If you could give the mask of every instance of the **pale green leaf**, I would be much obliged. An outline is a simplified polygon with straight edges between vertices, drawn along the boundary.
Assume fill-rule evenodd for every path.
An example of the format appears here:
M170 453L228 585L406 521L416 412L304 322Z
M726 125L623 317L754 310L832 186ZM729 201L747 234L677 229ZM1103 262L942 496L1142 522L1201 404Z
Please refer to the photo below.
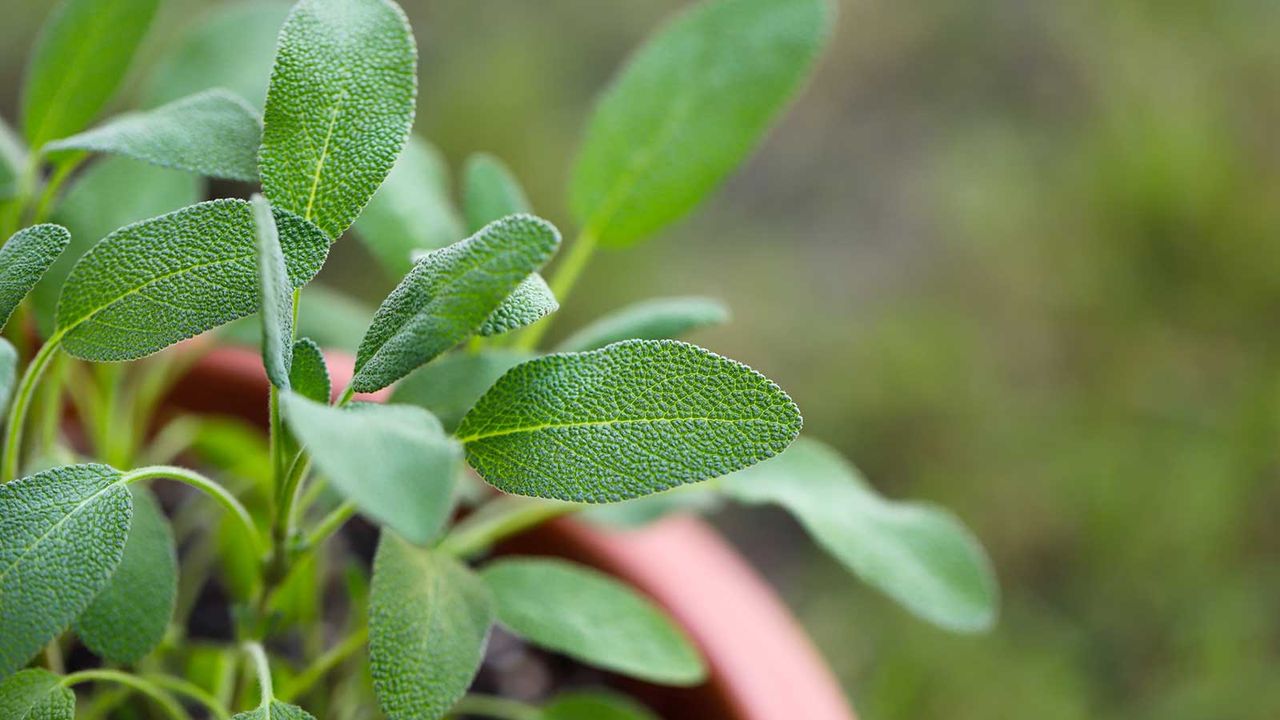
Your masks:
M121 561L108 583L76 621L74 629L86 646L99 657L114 663L133 664L145 656L161 642L172 618L177 588L177 558L173 535L162 509L148 490L142 487L130 487L133 498L133 518Z
M27 151L24 144L4 119L0 116L0 201L15 197L19 192L20 178L27 164ZM0 209L4 208L4 204L0 204Z
M481 336L491 336L511 331L529 325L559 309L559 304L552 291L541 275L534 273L525 278L486 320L477 331Z
M65 350L79 358L98 361L119 361L139 358L258 310L259 289L255 227L248 201L225 199L202 203L122 228L106 237L79 261L66 281L57 311L57 325ZM319 270L327 254L328 241L318 229L295 216L275 208L276 221L292 285L299 288Z
M790 398L773 382L744 365L684 342L664 341L625 341L592 352L549 355L517 366L504 375L463 419L456 433L466 445L468 462L489 482L507 493L581 502L615 502L697 482L744 468L783 451L802 427L799 411Z
M211 177L248 181L257 180L257 152L261 139L261 123L256 111L243 100L226 90L216 89L202 92L149 111L121 115L93 129L47 144L44 152L54 154L81 151L122 155L163 167L184 170Z
M53 224L42 224L23 229L13 235L0 249L0 327L6 325L11 315L67 246L72 238L66 228Z
M234 716L232 720L316 720L313 716L299 707L273 699L268 705L256 708L250 711L240 713Z
M88 125L112 97L126 74L135 52L154 16L159 0L63 0L40 32L24 81L22 104L25 134L31 147L38 150L48 141L78 132Z
M689 8L639 50L597 103L573 174L570 190L572 209L583 230L606 245L623 246L644 238L687 213L716 186L749 154L809 73L827 37L832 11L829 0L708 0Z
M281 31L264 113L264 134L259 159L264 193L275 207L285 208L314 223L335 239L350 226L390 171L409 133L415 110L416 84L416 46L402 9L389 0L301 0L294 8Z
M447 431L452 432L466 413L493 384L509 369L532 358L531 354L513 350L487 349L477 353L465 352L451 353L417 370L396 385L392 398L396 402L420 406L434 413Z
M515 633L539 646L567 655L588 664L655 683L675 685L693 685L705 678L705 669L697 651L683 633L660 609L619 581L585 567L560 560L546 559L509 559L491 563L480 572L493 597L498 621Z
M454 481L462 452L457 442L445 435L438 421L429 412L414 406L361 404L345 408L330 407L291 393L282 395L282 409L291 429L311 454L315 464L337 490L356 504L364 514L390 527L413 542L424 544L435 538L451 513Z
M384 531L374 564L370 612L370 658L375 690L381 708L391 720L437 720L445 716L470 685L480 665L493 619L492 601L482 580L447 554L415 547Z
M0 337L0 415L6 411L15 384L18 359L16 348L6 339Z
M501 161L489 154L479 153L468 158L463 170L464 184L464 210L469 232L474 233L488 223L508 215L532 212L532 208L522 188L512 173Z
M724 503L723 497L701 485L689 485L658 493L617 503L599 505L588 508L580 516L593 523L607 527L630 528L642 527L673 513L707 513L719 509Z
M533 216L519 215L496 221L466 240L428 254L418 262L378 310L358 352L352 386L357 392L372 392L387 386L474 334L515 288L550 258L560 243L559 231L549 223Z
M261 322L261 347L265 370L270 381L278 388L288 389L290 385L290 370L292 359L293 317L292 286L271 206L262 196L256 194L250 199L255 229L259 290L259 315Z
M699 297L674 297L647 300L627 306L606 315L577 331L558 345L557 349L564 352L592 350L626 339L660 339L677 338L695 329L722 324L728 321L730 316L728 309L717 300Z
M540 720L659 720L658 716L630 698L606 692L593 691L591 692L569 692L557 696L543 708Z
M319 345L309 338L302 338L293 344L292 363L290 370L290 387L296 393L306 398L319 403L328 403L332 392L331 381L323 353Z
M890 501L873 492L857 471L833 450L816 441L801 439L781 456L723 479L723 489L733 498L750 503L774 503L789 510L817 542L854 573L880 589L920 617L952 630L970 632L988 629L997 617L998 590L991 566L978 541L955 517L943 510L926 505Z
M107 583L120 562L129 532L132 502L120 472L105 465L75 465L45 471L0 486L0 678L18 670L48 642L79 616Z
M61 686L62 678L43 669L34 668L21 671L0 682L0 718L7 720L73 720L75 715L75 697L71 689Z

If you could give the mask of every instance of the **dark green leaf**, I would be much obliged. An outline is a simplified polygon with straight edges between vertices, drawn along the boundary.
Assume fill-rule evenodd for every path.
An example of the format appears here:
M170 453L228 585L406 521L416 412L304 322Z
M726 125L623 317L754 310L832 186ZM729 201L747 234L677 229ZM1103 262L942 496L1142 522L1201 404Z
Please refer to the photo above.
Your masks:
M630 305L608 314L576 332L560 344L557 349L564 352L592 350L626 339L661 339L676 338L698 328L722 324L729 320L729 311L723 304L714 299L698 297L675 297L647 300Z
M6 325L11 315L67 246L70 242L71 236L66 228L52 224L42 224L23 229L13 235L0 249L0 327Z
M289 389L292 355L293 319L292 284L288 275L285 257L280 241L271 207L263 197L255 194L251 201L255 229L259 290L259 314L262 329L261 348L267 376L277 388Z
M292 390L303 397L319 403L329 403L332 391L331 382L324 356L320 346L308 338L302 338L293 345L293 356L290 371L290 385Z
M235 715L232 720L316 720L313 716L299 707L276 700L272 700L268 705Z
M525 278L499 306L479 328L478 333L484 336L490 336L508 332L529 325L559 309L559 304L553 293L541 275L535 273Z
M469 232L474 233L488 223L509 215L533 212L531 206L523 190L510 170L496 158L488 154L480 153L470 156L464 168L464 208Z
M657 716L633 700L623 696L602 692L572 692L559 695L543 708L541 720L660 720Z
M396 385L392 399L397 402L420 406L430 411L438 417L446 430L452 432L466 413L479 399L507 370L533 357L525 352L489 349L477 353L455 352L417 370Z
M75 710L75 697L71 690L61 685L62 678L42 669L28 669L17 673L0 682L0 718L7 720L74 720Z
M0 416L6 411L11 394L14 388L18 358L16 350L8 340L0 338Z

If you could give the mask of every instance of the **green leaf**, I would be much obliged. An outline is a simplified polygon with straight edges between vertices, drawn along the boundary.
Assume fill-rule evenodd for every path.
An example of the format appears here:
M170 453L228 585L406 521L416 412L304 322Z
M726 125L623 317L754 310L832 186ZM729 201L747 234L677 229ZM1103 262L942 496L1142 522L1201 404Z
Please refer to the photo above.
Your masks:
M417 370L396 385L392 397L395 402L416 405L427 409L439 418L446 431L452 432L466 413L494 383L509 369L532 358L531 354L509 350L487 349L477 353L455 352Z
M391 720L436 720L445 716L470 685L480 665L493 617L492 601L484 583L472 571L445 554L415 547L384 531L374 563L370 613L370 658L375 691L381 708Z
M466 445L468 462L489 482L507 493L580 502L616 502L704 480L744 468L783 451L802 427L799 411L789 397L771 381L746 366L684 342L665 340L621 342L596 351L545 356L520 365L506 373L463 419L456 433Z
M401 277L412 268L415 251L434 250L454 243L466 236L450 197L450 188L447 165L438 150L424 140L411 135L394 167L354 224L358 236L390 276Z
M256 708L250 711L240 713L234 716L232 720L316 720L312 715L296 706L273 699L267 706Z
M19 185L21 176L27 164L27 150L22 142L4 119L0 117L0 201L15 197L19 192Z
M748 155L807 76L826 39L833 9L828 0L710 0L689 8L639 50L601 98L591 118L570 184L571 207L584 232L608 246L630 245L685 215Z
M496 221L466 240L428 254L418 262L378 310L358 352L352 386L357 392L372 392L387 386L474 334L519 284L548 260L560 243L560 234L549 222L524 214Z
M0 682L0 718L7 720L74 720L75 710L75 696L71 689L61 686L62 678L43 669L34 668L21 671Z
M620 582L589 568L559 560L545 559L513 559L495 561L480 573L493 596L498 620L502 625L537 645L611 671L657 683L675 685L693 685L704 679L705 669L697 651L679 629L661 610Z
M7 339L0 338L0 415L6 411L15 384L18 359L17 351Z
M120 472L106 465L59 466L0 486L0 678L18 670L48 642L80 615L108 582L122 558L129 531L132 502Z
M25 133L31 148L39 149L48 141L75 133L87 126L111 98L120 84L156 11L158 0L64 0L41 31L25 78L22 101Z
M540 274L534 273L525 278L485 321L478 330L479 335L490 336L511 331L529 325L559 309L559 304L552 291Z
M71 236L66 228L52 224L42 224L23 229L13 235L0 249L0 328L5 326L13 313L70 242Z
M816 441L801 438L783 455L721 480L724 491L737 500L753 504L772 503L784 507L796 517L818 544L867 582L879 588L918 616L951 630L969 632L988 629L996 619L998 590L991 566L976 538L952 515L940 509L920 504L892 502L875 493L857 471L833 450Z
M404 405L357 404L347 408L330 407L291 393L281 396L284 415L299 441L309 450L315 462L336 489L359 506L364 514L390 527L412 541L422 545L434 539L451 513L454 480L462 452L456 441L446 436L438 421L425 409Z
M241 200L224 199L205 202L125 227L107 236L79 261L67 279L57 310L57 325L66 351L84 360L119 361L139 358L258 310L259 287L255 227L249 203ZM328 241L318 229L287 212L275 209L276 220L293 287L299 287L318 271L327 255Z
M76 621L75 630L86 646L99 657L114 663L133 664L151 652L163 639L173 614L177 588L177 558L173 535L166 517L151 493L143 487L131 487L133 502L133 519L120 563L108 583Z
M543 708L540 720L659 720L658 716L629 698L611 693L601 692L571 692L559 695Z
M474 233L490 222L512 214L531 213L532 208L523 190L510 170L498 159L488 154L478 153L470 157L464 167L464 208L469 232Z
M261 124L256 111L243 100L226 90L214 89L184 98L150 111L121 115L95 128L45 145L45 153L54 154L82 151L122 155L163 167L184 170L211 177L248 181L257 181L257 150L261 141Z
M608 314L577 331L558 345L557 349L563 352L593 350L626 339L661 339L676 338L696 329L726 323L730 317L728 309L717 300L699 297L673 297L647 300L630 305Z
M329 403L332 391L331 381L322 350L317 343L308 338L303 338L294 343L292 353L293 357L290 369L290 386L293 391L303 397L318 403Z
M416 84L416 48L408 22L400 8L389 0L301 0L294 8L281 31L264 114L264 134L259 159L264 192L274 206L287 209L316 224L334 239L350 226L390 171L409 133L415 110Z
M256 232L256 243L259 286L259 313L262 331L261 346L264 364L268 378L277 388L288 389L290 385L290 370L292 359L293 318L292 285L287 270L285 258L270 205L262 196L254 194L251 204Z

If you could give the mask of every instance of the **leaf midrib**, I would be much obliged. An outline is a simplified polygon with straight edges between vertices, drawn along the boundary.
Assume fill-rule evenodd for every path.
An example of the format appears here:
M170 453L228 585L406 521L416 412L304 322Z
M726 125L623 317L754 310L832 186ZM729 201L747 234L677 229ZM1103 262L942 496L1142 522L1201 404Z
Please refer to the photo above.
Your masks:
M508 428L496 431L475 433L458 439L465 444L485 439L523 433L534 433L550 429L566 429L584 427L603 427L634 424L650 424L694 421L714 423L733 424L760 422L785 427L788 423L762 418L733 418L698 416L683 416L681 417L634 418L554 423L546 423Z
M0 585L5 580L10 572L27 558L35 548L41 544L53 533L72 518L79 514L84 508L104 493L122 484L124 479L120 478L112 482L83 500L75 506L73 510L55 523L25 548L22 554L0 573Z

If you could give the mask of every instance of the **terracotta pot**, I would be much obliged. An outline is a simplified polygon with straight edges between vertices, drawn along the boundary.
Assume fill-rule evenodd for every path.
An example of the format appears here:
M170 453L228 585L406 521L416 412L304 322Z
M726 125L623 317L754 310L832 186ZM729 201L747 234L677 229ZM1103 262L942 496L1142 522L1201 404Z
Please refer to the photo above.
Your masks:
M685 629L704 653L710 668L709 681L697 688L676 689L645 686L634 689L667 720L784 720L854 720L854 714L827 665L779 598L742 557L703 521L691 516L673 516L636 531L606 530L567 518L550 522L504 546L502 552L553 555L581 562L616 576L662 605ZM222 348L212 350L194 365L170 398L173 405L194 412L234 415L265 424L267 383L258 354L249 350ZM353 360L349 355L329 353L328 360L335 388L344 388L352 373Z

